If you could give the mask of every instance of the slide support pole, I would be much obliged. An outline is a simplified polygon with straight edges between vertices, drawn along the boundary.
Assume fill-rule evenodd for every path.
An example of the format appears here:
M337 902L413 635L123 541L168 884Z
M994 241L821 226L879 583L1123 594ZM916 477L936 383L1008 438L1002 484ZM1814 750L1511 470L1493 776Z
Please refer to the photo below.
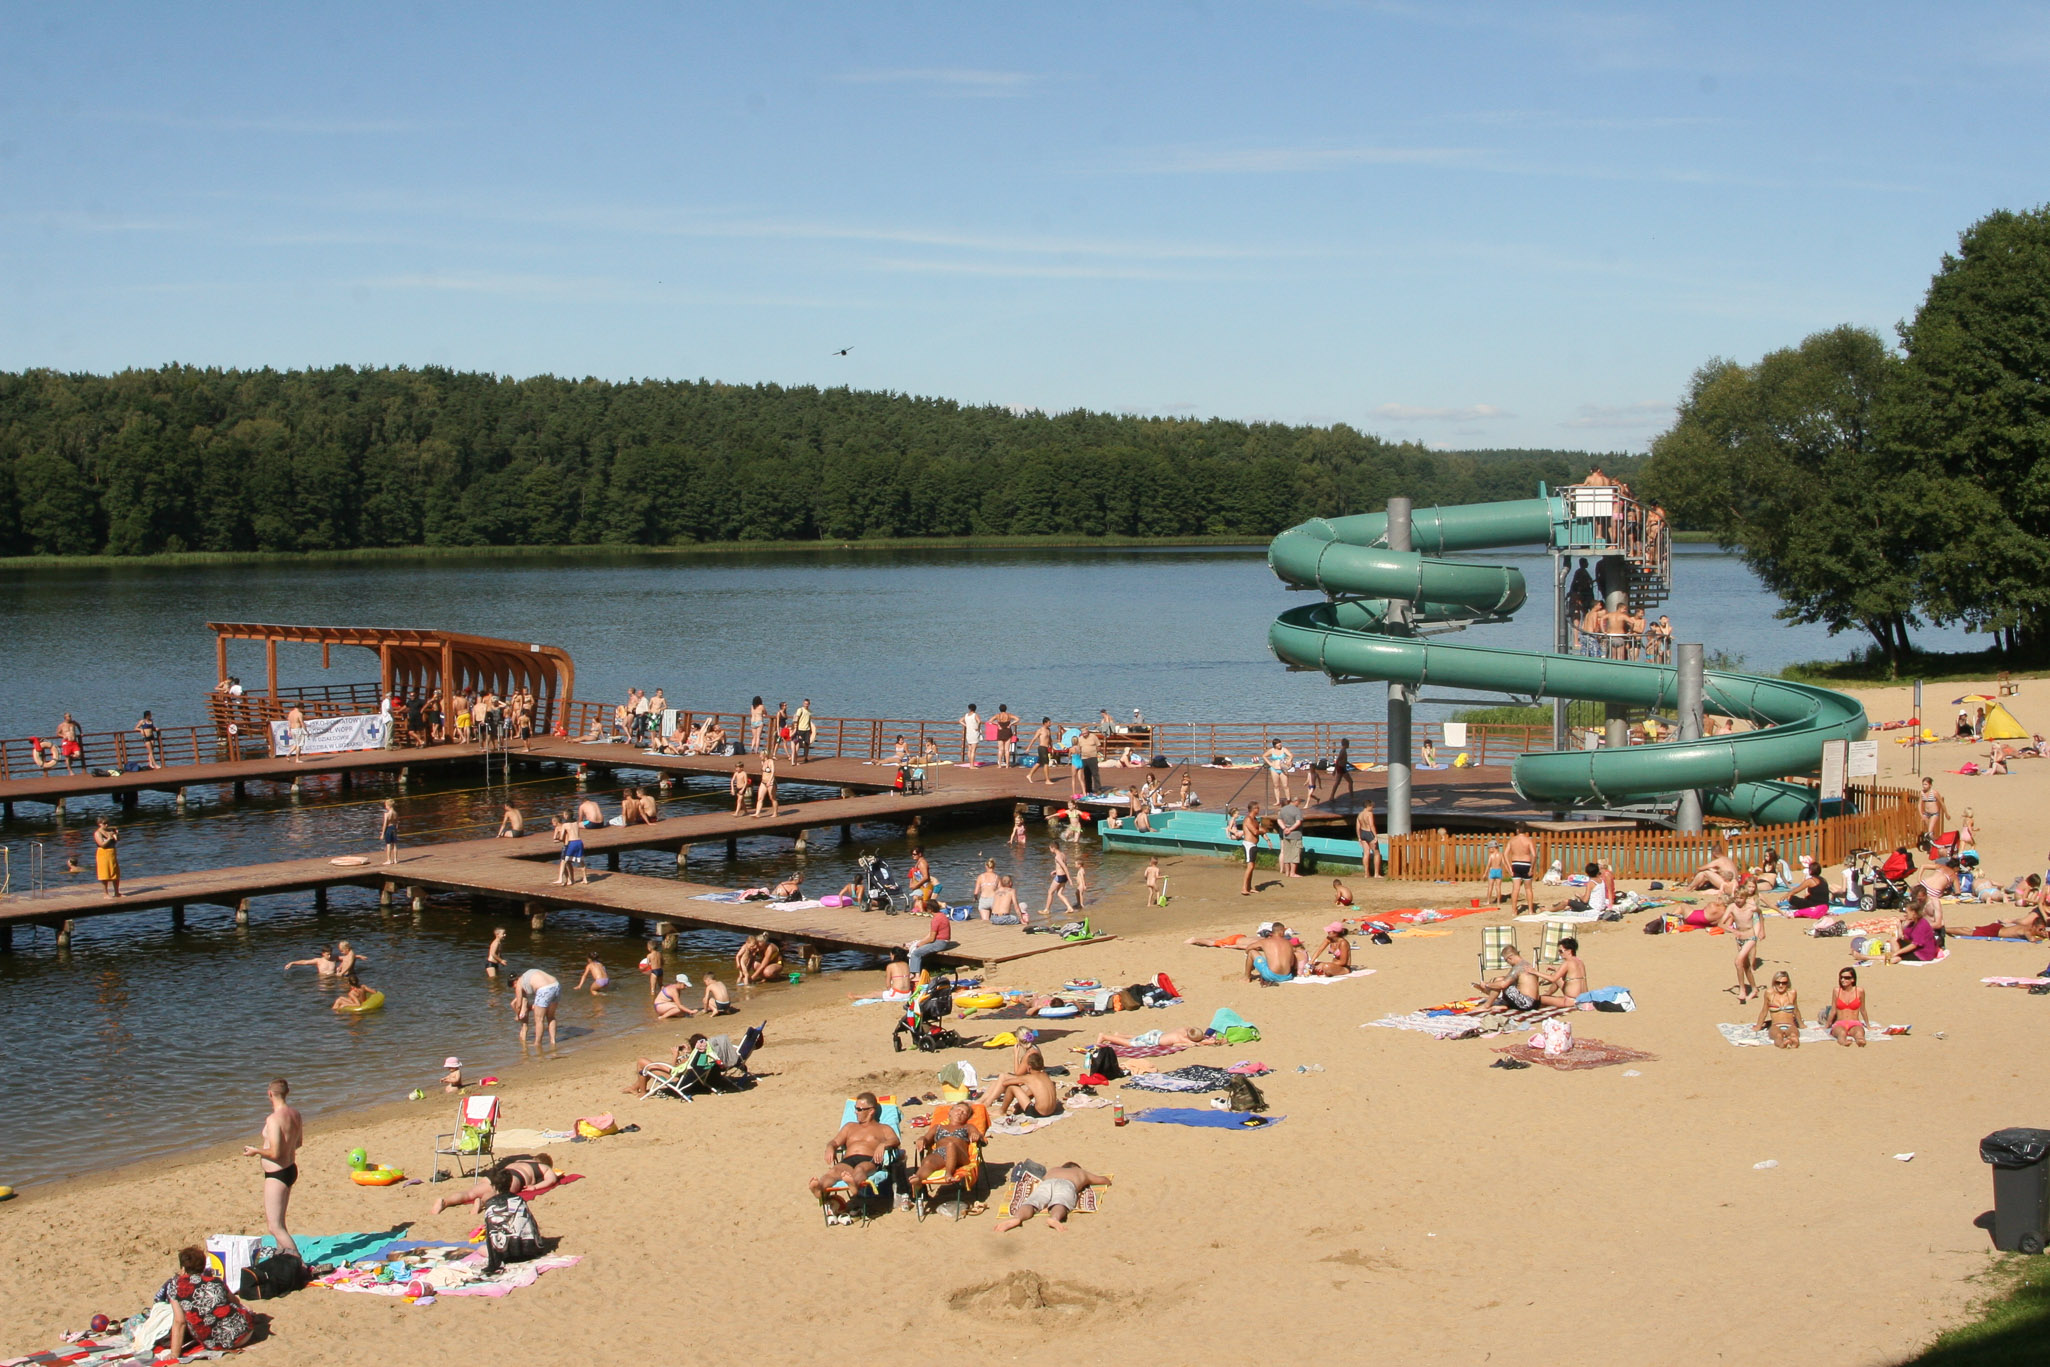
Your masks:
M1407 685L1390 681L1387 699L1387 733L1388 741L1386 797L1387 801L1386 830L1391 835L1406 835L1412 832L1412 706ZM1387 546L1392 551L1412 551L1412 501L1407 497L1392 497L1387 504ZM1393 599L1386 620L1399 631L1405 631L1409 616L1409 603L1404 599Z
M1705 685L1703 645L1697 644L1676 644L1679 740L1698 741L1703 734ZM1704 829L1703 814L1700 792L1694 788L1680 792L1676 828L1683 833L1699 833Z

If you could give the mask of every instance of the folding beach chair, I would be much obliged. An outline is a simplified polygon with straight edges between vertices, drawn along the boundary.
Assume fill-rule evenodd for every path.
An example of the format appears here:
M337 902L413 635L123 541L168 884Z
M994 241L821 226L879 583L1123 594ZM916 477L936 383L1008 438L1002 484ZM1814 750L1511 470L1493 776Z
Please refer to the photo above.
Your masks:
M1542 923L1542 934L1535 961L1542 966L1561 962L1564 955L1559 942L1573 931L1569 928L1574 923L1558 920L1548 920Z
M928 1175L911 1193L917 1218L922 1222L928 1213L937 1209L940 1193L952 1190L954 1198L949 1208L953 1221L961 1219L980 1190L983 1161L983 1144L972 1144L970 1161L960 1167L951 1178L937 1172ZM986 1136L990 1122L986 1105L972 1102L972 1123ZM929 1123L936 1127L945 1123L954 1103L943 1103L934 1107Z
M1507 964L1502 951L1514 944L1514 927L1510 925L1482 926L1483 943L1479 961L1480 975L1484 978L1506 972Z
M493 1157L493 1139L500 1112L500 1096L489 1093L464 1095L459 1102L457 1131L435 1135L433 1166L438 1167L438 1160L444 1156L453 1158L458 1175L468 1176L481 1171Z
M901 1161L903 1120L900 1107L893 1095L878 1098L878 1120L899 1136L899 1142L890 1148L866 1180L849 1192L848 1210L863 1226L872 1221L878 1212L873 1206L879 1199L886 1210L889 1202L891 1187ZM855 1098L847 1098L843 1104L842 1125L855 1123ZM821 1211L830 1226L832 1212L829 1204L821 1201ZM829 1190L846 1191L849 1185L844 1180Z
M688 1102L693 1099L692 1092L703 1089L693 1068L698 1056L694 1055L689 1059L680 1061L673 1066L651 1065L642 1069L642 1076L648 1084L642 1095L643 1100L666 1095Z

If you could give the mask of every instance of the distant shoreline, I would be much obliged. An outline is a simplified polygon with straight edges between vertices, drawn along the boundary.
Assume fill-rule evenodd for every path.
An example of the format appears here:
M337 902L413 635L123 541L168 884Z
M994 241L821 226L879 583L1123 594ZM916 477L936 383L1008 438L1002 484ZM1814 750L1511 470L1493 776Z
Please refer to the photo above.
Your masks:
M1267 542L1237 536L1150 538L1059 536L1006 536L707 542L672 545L571 544L565 545L365 547L342 550L296 551L170 552L132 556L100 554L0 557L0 570L193 566L299 563L341 563L399 558L424 560L489 559L604 555L625 558L674 558L764 553L930 550L1075 549L1139 549L1174 548L1262 550Z

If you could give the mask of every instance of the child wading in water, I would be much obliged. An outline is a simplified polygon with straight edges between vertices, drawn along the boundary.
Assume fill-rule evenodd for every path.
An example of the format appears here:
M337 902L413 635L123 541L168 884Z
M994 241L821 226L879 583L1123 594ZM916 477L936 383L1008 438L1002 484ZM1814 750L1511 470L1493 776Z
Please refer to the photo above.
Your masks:
M1143 876L1147 890L1147 900L1150 905L1164 905L1163 886L1164 880L1157 856L1151 856Z

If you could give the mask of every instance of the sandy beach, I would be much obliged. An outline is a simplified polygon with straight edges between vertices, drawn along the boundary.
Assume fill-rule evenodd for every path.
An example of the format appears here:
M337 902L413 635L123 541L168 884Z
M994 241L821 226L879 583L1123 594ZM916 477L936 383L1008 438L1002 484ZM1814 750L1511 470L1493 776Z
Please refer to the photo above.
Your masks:
M1205 1021L1226 1005L1260 1026L1260 1042L1190 1056L1203 1063L1259 1059L1277 1127L1257 1132L1113 1124L1108 1110L1080 1112L1032 1135L991 1140L989 1162L1074 1160L1116 1177L1099 1213L997 1235L995 1210L954 1223L891 1213L869 1227L825 1228L805 1190L852 1091L927 1092L945 1055L893 1054L894 1007L849 1004L880 975L840 973L750 994L739 1022L770 1021L756 1089L686 1104L621 1096L633 1056L688 1033L668 1027L505 1071L506 1124L546 1129L609 1110L641 1132L552 1148L560 1166L586 1178L535 1203L542 1230L584 1260L500 1301L442 1299L431 1307L313 1288L263 1307L273 1331L251 1360L292 1364L477 1358L549 1364L682 1357L786 1364L969 1348L1000 1362L1055 1363L1125 1351L1191 1364L1269 1358L1457 1363L1535 1356L1600 1364L1754 1361L1873 1364L1900 1359L1968 1312L1991 1253L1974 1221L1992 1202L1976 1141L1994 1128L2050 1122L2025 1063L2050 1004L1978 979L2041 970L2050 947L1960 941L1940 964L1865 972L1874 1018L1914 1030L1864 1049L1732 1047L1715 1027L1756 1017L1728 994L1734 945L1725 935L1641 935L1642 916L1580 930L1594 984L1628 986L1635 1013L1573 1013L1575 1032L1655 1057L1582 1072L1491 1069L1498 1040L1445 1041L1362 1023L1466 994L1489 913L1356 948L1373 975L1328 986L1256 988L1241 981L1240 955L1182 943L1280 917L1308 937L1331 918L1329 877L1284 882L1267 870L1248 899L1229 864L1190 857L1171 862L1172 905L1147 908L1136 882L1108 891L1091 913L1117 940L1009 965L996 985L1050 988L1077 974L1116 984L1170 974L1187 1005L1144 1014L1134 1029ZM213 1232L262 1232L255 1161L219 1151L34 1189L5 1207L0 1357L48 1348L95 1313L131 1314L170 1270L173 1249ZM466 1210L428 1217L434 1184L370 1190L347 1181L348 1148L419 1174L453 1103L440 1095L312 1124L292 1209L297 1233L412 1227L414 1238L463 1238L477 1222ZM2030 760L2000 779L1937 775L1954 809L1975 808L1989 870L2004 879L2041 866L2037 813L2050 801L2050 765ZM1808 939L1803 922L1771 920L1760 975L1789 970L1810 1019L1848 955L1844 939ZM1479 886L1376 884L1363 909L1464 906ZM1094 1022L1048 1022L1048 1061L1065 1064ZM252 1138L272 1067L253 1044L247 1077ZM133 1120L147 1126L151 1090L176 1083L172 1051L164 1075L138 1079ZM1889 689L1863 694L1875 721L1905 712ZM1927 748L1924 768L1956 769L1965 746ZM1881 739L1886 778L1904 775L1908 752ZM1127 1089L1128 1108L1184 1101ZM2010 704L2033 727L2027 692Z

